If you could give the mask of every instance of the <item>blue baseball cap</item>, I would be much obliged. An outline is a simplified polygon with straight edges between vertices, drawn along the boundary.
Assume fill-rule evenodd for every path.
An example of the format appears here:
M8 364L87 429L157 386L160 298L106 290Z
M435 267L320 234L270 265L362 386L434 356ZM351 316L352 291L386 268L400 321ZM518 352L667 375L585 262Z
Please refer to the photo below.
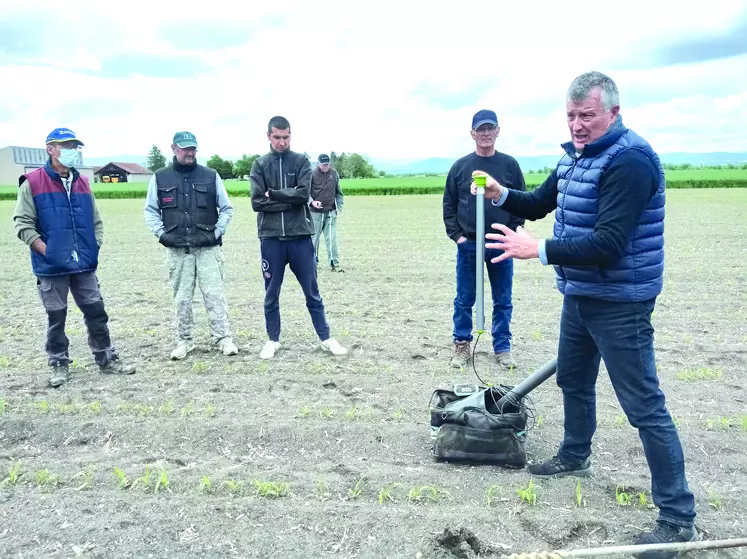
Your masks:
M46 142L47 144L52 143L61 143L71 141L76 141L78 146L84 146L83 142L76 138L75 133L71 130L67 128L57 128L47 135Z
M497 127L498 125L498 120L495 112L490 110L480 110L473 116L472 123L472 129L475 130L483 124L492 124Z

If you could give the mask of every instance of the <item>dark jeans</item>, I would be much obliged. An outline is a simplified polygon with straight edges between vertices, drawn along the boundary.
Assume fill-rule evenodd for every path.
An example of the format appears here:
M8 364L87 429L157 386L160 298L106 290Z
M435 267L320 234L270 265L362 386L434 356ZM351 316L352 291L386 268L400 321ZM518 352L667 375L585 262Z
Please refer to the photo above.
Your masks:
M50 366L70 364L69 341L65 333L68 293L72 293L74 300L83 314L88 333L88 343L94 355L96 363L102 366L118 358L116 351L111 342L108 327L108 317L100 291L99 283L94 272L89 272L62 276L37 278L37 285L40 297L48 316L47 338L45 348L48 355L48 362Z
M490 259L499 256L503 251L491 249L485 249L485 257L493 304L491 333L494 353L510 351L510 344L512 337L510 330L510 324L513 310L512 297L513 260L509 259L496 264L490 262ZM453 318L454 326L453 334L454 342L472 341L472 310L476 300L476 260L477 246L475 241L468 240L457 244L456 293Z
M261 239L262 267L266 293L264 303L265 320L268 337L273 341L279 341L281 325L280 321L279 298L287 263L300 284L306 299L306 305L311 317L313 325L318 336L323 341L330 337L330 330L325 317L323 301L318 289L315 252L311 236L293 240L280 240L276 238Z
M656 299L638 303L618 303L583 297L565 296L561 319L556 382L563 391L565 418L564 439L560 447L560 455L567 462L578 463L590 456L592 439L596 426L595 387L601 357L604 361L617 397L631 425L638 429L651 473L653 501L660 511L660 520L682 526L692 526L695 516L694 499L686 481L682 446L672 419L665 405L665 396L659 387L654 354L654 331L650 320Z

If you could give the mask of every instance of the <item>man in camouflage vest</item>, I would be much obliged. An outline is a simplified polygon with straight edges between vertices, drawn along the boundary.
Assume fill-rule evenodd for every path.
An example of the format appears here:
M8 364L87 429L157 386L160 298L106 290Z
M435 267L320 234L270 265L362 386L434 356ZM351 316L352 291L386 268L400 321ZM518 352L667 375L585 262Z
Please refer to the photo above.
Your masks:
M175 133L171 147L174 154L172 166L157 171L150 180L145 208L145 219L149 229L167 249L167 263L175 300L177 344L170 356L176 360L185 358L194 348L192 337L194 323L192 305L196 283L200 286L214 341L224 355L236 355L238 350L231 337L228 318L228 310L224 292L224 275L225 259L221 248L223 236L232 217L233 209L221 179L215 170L197 164L196 157L198 146L195 136L187 131Z

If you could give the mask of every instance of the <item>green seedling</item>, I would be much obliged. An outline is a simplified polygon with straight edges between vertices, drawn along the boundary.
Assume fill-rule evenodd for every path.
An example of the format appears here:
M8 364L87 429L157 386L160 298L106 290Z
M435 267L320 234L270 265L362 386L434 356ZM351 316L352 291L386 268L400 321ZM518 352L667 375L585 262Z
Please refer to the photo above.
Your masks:
M154 410L154 407L146 404L139 404L137 405L136 406L136 410L139 415L147 416L151 414Z
M639 492L638 497L638 503L640 507L644 508L646 507L648 503L647 498L644 492Z
M256 479L251 481L252 486L255 486L256 494L262 497L271 498L277 498L285 496L288 492L289 487L287 483L281 482L282 483L272 482L262 482Z
M155 485L154 492L157 493L161 490L169 491L169 480L167 472L165 469L162 469L159 477Z
M533 331L531 334L531 339L534 341L540 341L544 339L544 337L541 331Z
M631 501L630 495L625 491L625 486L617 486L615 492L615 496L617 504L621 506L626 506L630 505Z
M320 500L325 501L329 498L330 494L328 484L323 479L317 480L316 489Z
M49 404L46 400L42 400L40 401L34 402L33 405L37 407L41 413L46 414L49 412Z
M182 408L181 412L181 416L183 417L187 417L191 416L194 412L194 402L190 401Z
M117 411L125 415L130 415L128 414L132 413L135 408L134 404L130 402L124 401L117 406Z
M216 407L214 403L209 401L204 411L204 415L207 417L211 418L215 416L216 411Z
M93 414L96 415L100 414L101 410L101 405L99 401L96 401L91 403L88 407L88 411Z
M706 422L706 428L709 430L713 429L715 422L715 420L711 419L707 419Z
M675 373L675 379L685 382L708 381L720 379L723 375L723 371L720 369L701 368L699 369L688 369Z
M114 469L114 475L119 488L123 490L128 488L131 484L124 472L120 468L116 467Z
M0 398L0 415L2 415L5 413L6 409L8 406L5 399Z
M63 404L57 404L57 410L61 413L65 414L67 413L74 414L78 412L78 408L76 403L74 401Z
M322 417L326 419L332 419L335 413L333 409L329 408L323 408L321 412Z
M350 499L357 499L361 495L362 491L362 487L364 482L364 478L362 476L355 485L354 487L348 490L348 495Z
M710 506L716 510L722 509L723 504L723 500L722 496L718 493L708 489L708 501Z
M625 419L625 415L617 415L614 422L614 426L620 428L624 426Z
M200 493L205 494L210 493L211 489L211 482L208 476L207 475L203 475L200 480L199 491Z
M69 368L73 370L77 370L86 371L87 367L76 360L75 359L69 364Z
M535 489L532 478L530 479L528 484L526 487L518 489L517 492L520 498L520 501L532 506L536 504L537 495Z
M430 485L425 485L411 488L408 493L408 499L412 502L421 502L425 500L429 500L435 502L444 497L450 497L449 493L436 486Z
M23 475L21 468L21 462L16 460L12 465L8 472L8 474L6 478L3 482L4 485L8 485L15 486Z
M577 480L575 491L575 503L577 507L581 507L585 505L586 501L582 494L582 488L580 480Z
M172 400L169 400L161 405L159 408L159 414L167 416L172 414L173 413L175 408Z
M539 427L544 424L544 419L543 415L539 415L536 420L535 426L538 427Z
M301 418L307 418L310 413L310 408L307 406L303 406L305 407L300 408L297 413L297 416Z
M741 417L742 432L743 431L747 432L747 415L745 415Z
M192 368L192 372L198 374L202 374L208 372L209 368L208 364L202 361L197 361L193 364Z
M37 486L43 489L50 490L54 490L61 484L59 476L50 472L49 470L45 469L36 472L35 479Z
M383 487L379 492L378 497L378 503L381 505L388 501L396 502L392 494L393 489L401 485L395 482Z
M81 484L75 489L80 491L83 490L88 490L92 489L93 483L93 472L91 469L87 469L75 475L73 479L77 478L81 478Z
M357 407L353 406L346 411L345 415L345 419L352 421L356 420L358 418L358 414L359 412Z
M393 413L392 418L394 421L398 422L402 420L404 416L404 411L400 408L399 408Z
M673 416L672 417L672 418L675 428L679 430L681 425L680 419Z
M237 495L243 493L243 482L239 481L231 480L226 480L223 484L228 490L232 495Z
M9 367L10 361L8 357L4 356L0 356L0 368L5 368Z
M720 425L722 429L727 430L730 428L730 419L727 417L724 417L720 418Z
M138 478L133 482L132 487L134 487L139 484L143 485L143 489L147 491L150 486L152 482L151 476L152 470L150 465L146 465L144 474L142 477Z
M487 505L488 507L492 506L495 501L496 503L498 499L497 497L500 493L503 488L499 485L491 485L487 491Z

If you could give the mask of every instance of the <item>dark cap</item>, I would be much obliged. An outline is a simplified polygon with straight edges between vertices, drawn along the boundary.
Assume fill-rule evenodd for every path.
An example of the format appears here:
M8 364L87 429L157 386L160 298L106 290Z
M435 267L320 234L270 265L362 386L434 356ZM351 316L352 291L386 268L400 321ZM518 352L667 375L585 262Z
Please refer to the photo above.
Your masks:
M490 110L480 110L473 116L472 123L472 129L475 130L483 124L492 124L497 127L498 125L498 120L495 112Z
M330 163L330 157L326 154L320 154L318 158L318 162L322 164Z

